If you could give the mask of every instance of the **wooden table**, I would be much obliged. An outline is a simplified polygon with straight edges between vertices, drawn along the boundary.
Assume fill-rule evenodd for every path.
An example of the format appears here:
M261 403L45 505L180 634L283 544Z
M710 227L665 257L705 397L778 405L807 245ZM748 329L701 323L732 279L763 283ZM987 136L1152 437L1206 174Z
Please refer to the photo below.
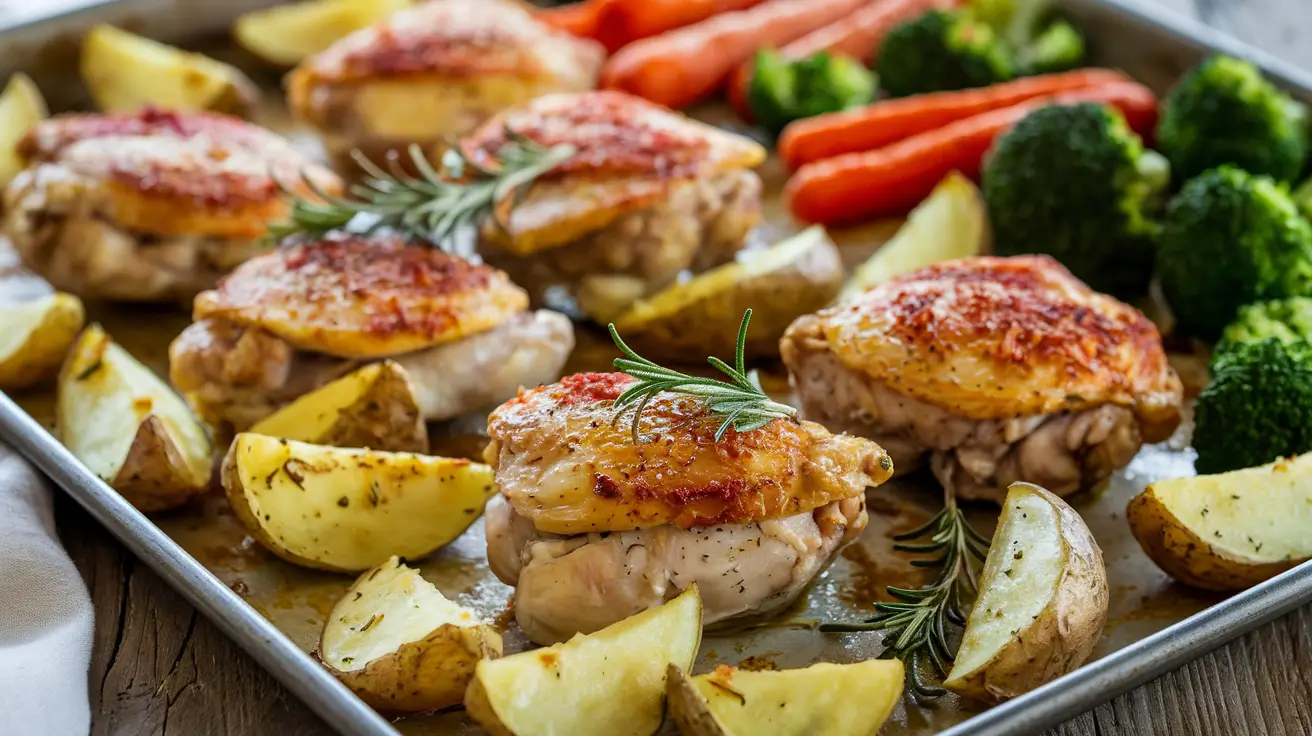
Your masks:
M88 584L95 604L96 628L90 676L94 734L237 736L324 734L331 730L61 493L56 501L62 538ZM1116 734L1179 736L1186 734L1312 734L1312 606L1266 626L1217 651L1062 725L1054 733L1073 736ZM1174 10L1193 16L1287 60L1312 68L1312 0L1156 0Z

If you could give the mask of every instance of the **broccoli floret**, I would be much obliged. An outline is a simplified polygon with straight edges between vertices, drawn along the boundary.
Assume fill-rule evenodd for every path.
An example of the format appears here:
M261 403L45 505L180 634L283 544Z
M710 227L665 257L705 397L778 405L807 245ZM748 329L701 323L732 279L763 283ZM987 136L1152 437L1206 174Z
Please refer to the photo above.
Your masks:
M1087 48L1084 37L1070 22L1054 18L1053 0L975 0L966 6L965 11L969 16L989 26L1013 50L1019 71L1026 74L1042 74L1068 70L1082 66Z
M1265 301L1247 305L1239 309L1236 319L1224 328L1220 340L1214 348L1213 360L1235 349L1238 345L1273 338L1286 342L1302 342L1312 344L1312 298L1296 297L1286 299Z
M1231 164L1255 174L1263 174L1285 182L1293 180L1301 171L1308 152L1307 109L1270 83L1252 63L1226 56L1214 56L1201 64L1180 80L1163 101L1156 135L1158 147L1169 159L1177 179L1184 180L1216 166Z
M1020 50L1020 63L1027 74L1041 74L1065 71L1077 68L1084 63L1086 46L1084 37L1074 26L1064 21L1057 21L1048 26L1033 42Z
M1312 226L1299 212L1284 188L1268 177L1253 175L1231 166L1221 166L1187 182L1168 207L1157 251L1156 267L1163 293L1182 333L1213 340L1234 317L1241 306L1257 301L1312 295Z
M997 141L983 168L982 189L993 227L995 251L1000 254L1045 253L1054 256L1093 288L1121 296L1133 296L1145 292L1152 273L1153 241L1160 227L1154 219L1162 202L1161 194L1170 180L1164 159L1145 148L1117 110L1098 104L1088 103L1066 106L1049 106L1033 111Z
M762 49L755 57L753 73L748 89L748 102L757 121L775 136L788 123L794 120L867 104L873 99L876 88L876 76L858 61L845 56L833 56L823 51L801 60L788 62L777 51Z
M941 11L933 11L894 28L886 37L877 59L877 71L884 90L893 97L985 86L1015 77L1015 64L1010 51L987 25L972 20L963 14Z
M1297 188L1292 195L1296 205L1306 218L1312 219L1312 179L1309 179Z
M1201 392L1195 405L1195 422L1193 445L1198 454L1195 465L1198 473L1209 474L1262 465L1279 458L1312 450L1312 347L1300 342L1286 343L1274 337L1256 342L1240 344L1213 363L1213 381Z

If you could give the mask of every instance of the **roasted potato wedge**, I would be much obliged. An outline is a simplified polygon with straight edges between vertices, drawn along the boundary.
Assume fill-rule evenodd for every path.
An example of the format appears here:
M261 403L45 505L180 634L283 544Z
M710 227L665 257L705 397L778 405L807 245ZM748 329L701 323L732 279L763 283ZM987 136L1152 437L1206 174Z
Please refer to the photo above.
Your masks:
M84 325L84 310L81 301L74 295L58 292L19 302L6 304L0 299L0 389L9 390L25 388L55 375L69 348Z
M85 465L144 513L178 507L206 490L212 472L212 447L208 433L182 400L165 382L110 339L100 326L93 323L79 334L59 374L56 407L57 432L62 442Z
M49 116L48 109L43 97L33 81L22 72L13 74L0 96L0 188L6 185L25 167L16 150L19 140L37 123Z
M417 560L452 541L478 519L485 504L497 490L491 467L468 460L317 445L243 432L236 437L222 465L222 484L235 514L257 540L277 556L300 566L344 572L360 572L395 555Z
M134 111L148 105L174 110L208 110L238 115L245 114L259 98L258 87L235 67L199 54L186 51L106 25L98 25L90 30L83 39L80 65L82 77L97 107L106 112Z
M731 343L747 307L754 310L746 351L749 356L777 354L779 339L793 319L827 305L838 292L843 272L840 252L822 227L816 225L773 246L707 272L681 284L677 284L637 302L613 321L626 342L645 355L678 360L722 353L727 340Z
M702 629L702 602L694 585L663 606L642 612L589 635L577 635L569 641L495 660L479 661L464 699L469 715L493 736L531 736L557 734L576 736L650 736L662 725L667 666L672 664L687 671L697 653Z
M667 682L669 713L683 736L749 736L760 733L775 736L842 736L877 733L891 713L903 693L904 669L901 660L869 660L852 664L819 663L802 669L753 672L720 665L713 672L689 678L677 665L669 664Z
M407 713L443 708L460 704L478 661L502 655L502 637L472 611L449 600L421 575L395 557L362 574L330 611L319 642L318 657L329 670L373 708L387 712Z
M943 686L963 695L993 703L1028 692L1079 667L1088 658L1101 634L1107 614L1109 596L1106 572L1100 548L1076 511L1051 492L1029 483L1013 483L1009 489L980 579L980 593L969 616L955 663Z
M933 192L910 213L906 222L893 237L857 268L843 286L839 299L843 301L875 286L934 263L984 254L990 250L990 234L987 212L979 189L964 175L954 171L937 185Z
M233 26L233 35L239 45L270 63L289 67L328 48L332 43L353 32L382 20L392 13L412 5L414 0L310 0L251 12L238 17Z
M316 444L344 447L365 447L384 451L425 453L429 448L427 431L410 382L403 368L392 360L365 366L302 397L255 424L249 431L253 433Z
M1213 475L1167 480L1152 484L1128 503L1127 516L1132 532L1150 558L1166 573L1187 585L1212 590L1238 590L1255 585L1312 558L1312 462L1312 455L1304 455L1263 466Z

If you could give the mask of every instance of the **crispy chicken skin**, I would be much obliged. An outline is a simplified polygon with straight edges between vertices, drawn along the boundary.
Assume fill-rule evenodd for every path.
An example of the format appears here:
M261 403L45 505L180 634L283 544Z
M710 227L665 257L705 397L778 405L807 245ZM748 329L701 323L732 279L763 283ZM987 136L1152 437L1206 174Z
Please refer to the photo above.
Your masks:
M520 387L554 380L573 346L573 328L564 316L546 311L527 312L527 295L498 271L423 245L408 244L392 235L341 235L282 247L253 258L195 300L194 322L170 346L171 380L206 420L241 430L281 406L367 362L387 357L398 361L408 373L425 419L447 419L504 400Z
M61 289L85 296L134 301L180 300L190 298L257 251L268 221L284 217L288 206L274 179L297 183L302 171L330 193L341 189L339 178L300 155L284 138L238 119L212 113L163 112L149 108L133 114L80 114L59 117L37 124L20 143L18 151L29 167L11 182L4 194L4 231L28 265Z
M604 299L609 294L626 303L672 283L683 270L703 270L731 259L759 219L762 184L752 168L764 161L765 151L756 143L632 96L610 91L545 96L494 117L460 143L469 159L486 164L514 133L546 146L570 144L578 153L550 174L537 180L501 221L485 226L479 247L488 261L507 271L518 283L533 284L535 302L553 287L566 286L590 315L603 320L618 308Z
M357 147L373 159L414 142L427 147L467 133L488 117L504 109L548 93L593 89L606 53L598 43L546 27L533 18L523 5L509 0L444 0L424 3L350 35L295 69L288 78L289 103L295 115L320 131L329 150L339 155Z
M635 380L618 372L570 375L557 384L526 391L497 409L488 420L490 443L484 458L495 468L502 498L489 508L486 524L491 567L503 581L516 586L516 618L533 641L554 642L580 631L592 631L668 599L694 582L702 589L707 623L776 611L787 606L865 524L864 491L893 475L889 456L872 441L830 433L812 422L777 420L751 433L728 430L718 443L713 437L721 419L708 413L697 398L660 393L646 405L635 445L629 414L617 416L613 401Z
M1043 255L1006 258L980 257L937 264L872 289L850 302L796 319L781 341L781 354L803 403L804 415L831 428L870 437L888 448L900 473L928 463L939 480L965 498L1001 499L1011 481L1033 481L1061 495L1089 488L1129 462L1144 442L1164 441L1180 423L1182 383L1169 366L1156 328L1138 310L1087 288L1057 262Z

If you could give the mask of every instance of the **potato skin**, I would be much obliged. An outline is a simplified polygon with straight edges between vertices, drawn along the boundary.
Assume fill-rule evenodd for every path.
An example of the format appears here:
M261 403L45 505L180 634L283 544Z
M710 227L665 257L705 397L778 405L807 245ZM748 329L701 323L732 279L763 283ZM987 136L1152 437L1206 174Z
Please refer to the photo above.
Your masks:
M187 466L187 461L170 436L164 423L157 416L149 415L140 424L123 464L110 485L139 510L145 513L167 510L185 505L193 498L207 493L210 485L195 486L184 470Z
M677 664L670 663L667 668L667 712L678 728L678 732L684 736L732 736L719 722L689 678Z
M479 660L499 657L502 652L502 640L499 634L484 624L465 627L443 624L421 640L406 643L394 652L369 662L363 669L344 672L324 663L326 668L373 708L383 712L410 713L449 707L462 703Z
M1074 670L1087 660L1098 641L1106 621L1109 597L1105 566L1100 549L1078 513L1056 495L1035 485L1035 489L1057 510L1062 538L1065 544L1066 563L1054 597L1027 629L1019 633L982 667L947 685L953 691L984 702L995 703L1023 694Z
M41 324L34 329L25 342L15 353L0 360L0 389L13 390L27 388L56 374L66 353L84 325L84 307L78 298L69 294L59 293L53 296L53 300L42 319ZM0 306L0 310L13 307Z
M1264 581L1298 565L1300 560L1260 563L1247 562L1222 555L1210 544L1184 525L1154 493L1151 485L1128 503L1126 513L1131 530L1145 552L1157 566L1177 580L1187 585L1205 590L1224 591L1242 590Z
M502 723L492 706L485 687L479 678L473 677L469 682L463 701L466 710L471 718L485 731L491 736L517 736Z

